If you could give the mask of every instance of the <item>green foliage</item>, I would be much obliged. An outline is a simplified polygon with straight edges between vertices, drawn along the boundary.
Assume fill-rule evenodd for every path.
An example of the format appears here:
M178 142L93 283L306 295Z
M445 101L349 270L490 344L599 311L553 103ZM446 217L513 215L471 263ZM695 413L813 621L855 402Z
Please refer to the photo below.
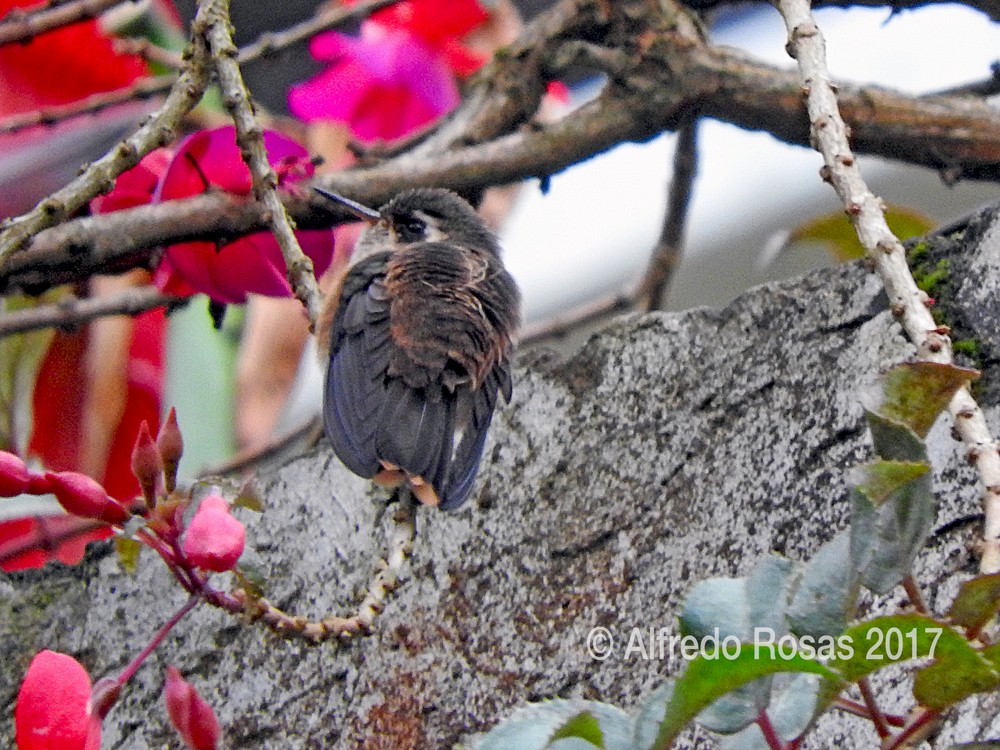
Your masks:
M6 450L23 455L31 432L32 416L32 396L42 361L55 334L49 329L0 337L0 450ZM58 289L36 298L11 296L0 300L0 312L11 312L53 303L65 295L65 289Z
M805 243L821 243L837 263L863 258L866 253L848 216L842 210L815 218L801 225L791 232L786 243L786 247ZM890 228L897 237L904 239L927 234L934 227L934 222L928 217L914 210L900 206L889 206L884 214Z
M556 701L528 707L490 732L477 748L626 748L630 750L661 750L669 746L692 720L723 736L723 750L758 750L782 746L806 733L818 714L834 704L842 690L888 666L920 660L912 681L917 717L929 717L978 692L1000 689L1000 646L983 646L976 636L1000 609L1000 573L966 581L945 617L909 612L879 617L853 624L861 585L877 593L886 593L912 575L913 562L933 526L935 507L924 439L956 390L978 376L977 372L948 365L916 363L896 366L864 400L877 459L849 473L853 489L851 525L821 547L812 559L801 564L773 554L758 561L745 578L711 578L692 587L679 618L680 632L700 645L681 675L664 683L629 716L608 705L592 702ZM766 717L770 741L758 724Z

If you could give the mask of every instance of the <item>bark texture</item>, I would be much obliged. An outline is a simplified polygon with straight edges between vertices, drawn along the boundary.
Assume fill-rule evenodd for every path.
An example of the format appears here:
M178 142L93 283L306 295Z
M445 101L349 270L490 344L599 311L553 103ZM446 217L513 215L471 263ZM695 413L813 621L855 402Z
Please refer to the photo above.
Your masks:
M464 746L524 702L557 696L595 698L629 708L683 663L624 657L631 628L664 627L675 633L678 608L694 582L712 575L744 575L761 555L774 551L803 560L845 525L849 513L846 471L872 455L858 390L913 352L888 311L878 281L859 265L846 265L752 290L724 309L627 317L611 325L567 362L539 352L525 353L516 371L514 401L497 415L473 501L454 514L420 510L416 546L406 581L390 601L372 636L349 645L307 646L204 608L187 619L140 673L106 721L104 747L133 750L181 746L166 725L158 694L165 665L176 664L218 710L230 748L446 748ZM286 610L317 616L351 609L385 543L385 496L346 471L324 445L259 478L268 509L261 517L243 512L267 579L267 597ZM98 548L82 564L0 578L0 701L8 718L20 678L33 652L47 647L78 655L96 677L120 668L185 598L150 554L138 575L123 574L107 548ZM974 341L984 379L978 393L995 435L998 431L997 354L1000 350L1000 237L994 209L927 241L923 258L947 259L947 279L936 295L958 338ZM940 613L977 566L971 543L981 522L973 520L941 529L917 563L928 604ZM945 416L928 437L940 499L938 526L976 515L981 491ZM935 746L1000 736L1000 702L993 696L967 701L946 723ZM835 714L824 717L807 747L877 747L877 737L867 722ZM586 634L597 625L610 628L619 648L604 662L593 661L586 652ZM875 681L885 711L903 709L910 687ZM900 592L867 603L874 610L899 607L905 596ZM688 734L687 747L711 746L696 730Z

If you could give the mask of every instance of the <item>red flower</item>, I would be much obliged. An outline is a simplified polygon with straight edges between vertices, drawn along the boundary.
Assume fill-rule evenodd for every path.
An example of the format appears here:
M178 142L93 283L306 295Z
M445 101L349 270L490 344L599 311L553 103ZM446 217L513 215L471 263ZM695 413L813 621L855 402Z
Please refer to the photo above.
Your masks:
M91 681L86 669L70 656L44 649L33 658L19 690L15 712L16 743L18 750L99 750L101 726L99 717L90 711Z
M389 28L373 22L364 22L360 40L333 32L316 36L310 46L311 53L319 60L331 63L330 67L305 83L292 87L289 96L289 109L304 121L323 119L345 122L357 138L366 142L395 139L428 124L457 105L460 98L456 82L444 59L425 46L409 31Z
M174 666L168 666L164 694L166 706L171 723L178 731L187 746L193 750L215 750L218 746L221 734L219 722L211 706L202 698L191 684L184 680L179 671Z
M401 29L408 31L434 51L443 56L449 67L459 76L467 76L476 71L485 61L485 57L463 46L460 40L487 20L489 15L476 0L405 0L373 14L373 21L388 28Z
M223 303L244 303L248 292L278 297L291 295L284 262L276 242L270 233L262 231L220 246L211 242L187 242L170 246L157 270L156 283L162 290L179 294L204 293ZM214 186L237 195L249 195L252 185L251 176L240 155L233 125L212 130L199 131L182 142L159 183L155 200L162 201L196 195ZM280 182L291 182L313 175L313 167L307 151L297 143L277 132L265 131L264 138L270 163L278 173ZM333 250L333 234L328 229L296 232L304 253L312 259L316 276L321 275L329 265Z
M147 73L146 65L140 58L116 54L111 40L101 32L96 21L85 21L39 35L27 42L0 46L0 89L5 93L0 99L0 117L75 101L94 93L123 88ZM0 17L14 9L38 6L37 0L0 0Z
M134 167L119 175L112 190L108 193L90 201L90 208L93 213L102 214L148 204L152 202L159 181L169 165L174 153L168 148L158 148L148 154Z
M228 502L220 496L212 495L203 499L185 532L182 547L187 558L195 566L215 572L224 572L234 567L243 551L245 543L245 529L242 523L231 515Z

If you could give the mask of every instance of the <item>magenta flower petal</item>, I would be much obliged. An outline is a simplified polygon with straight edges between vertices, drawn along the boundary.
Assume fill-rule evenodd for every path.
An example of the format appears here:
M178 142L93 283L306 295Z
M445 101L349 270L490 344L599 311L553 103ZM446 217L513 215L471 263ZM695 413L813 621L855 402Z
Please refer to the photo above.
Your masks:
M251 235L220 246L214 243L198 241L175 244L168 248L154 281L161 290L180 294L202 292L223 303L244 303L248 293L287 297L292 293L285 277L285 265L276 242L270 233L263 232ZM213 130L198 131L182 142L159 184L155 199L159 201L181 198L220 188L235 195L249 195L252 185L251 176L240 155L233 125ZM313 176L314 167L305 148L280 133L265 130L264 139L270 165L278 172L280 185ZM329 265L333 250L333 235L331 231L311 231L303 249L313 262L316 275L321 275ZM299 232L296 236L303 238L307 233Z
M297 116L307 121L324 119L346 123L356 137L365 142L395 139L428 124L457 105L459 98L457 84L443 56L435 53L410 32L365 22L360 39L350 40L333 33L322 35L315 40L313 52L318 58L333 61L330 67L305 83L293 87L289 95L289 109Z

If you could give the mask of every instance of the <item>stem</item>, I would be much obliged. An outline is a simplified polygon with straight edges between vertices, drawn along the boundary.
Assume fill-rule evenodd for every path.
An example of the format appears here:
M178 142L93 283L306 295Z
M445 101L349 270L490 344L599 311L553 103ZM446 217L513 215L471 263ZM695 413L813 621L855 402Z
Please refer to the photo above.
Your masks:
M122 671L117 678L118 684L124 686L133 676L145 660L180 620L200 602L200 596L192 595L182 607L160 628L140 654L135 657Z
M846 698L838 698L833 706L845 712L867 719L871 720L872 718L869 710L866 706ZM883 714L883 717L887 724L894 727L903 727L906 723L905 718L894 714Z
M885 717L879 707L869 681L867 677L862 677L857 683L859 688L870 718L880 738L884 740L892 734Z
M785 743L779 737L770 719L765 710L761 710L758 715L756 722L760 728L766 742L771 750L787 750Z
M920 589L912 574L908 574L902 581L902 585L914 608L918 613L927 614L929 611Z
M916 737L920 732L929 730L931 724L939 718L940 712L936 710L927 709L923 709L901 732L889 741L883 744L883 750L898 750L910 746L910 741Z

